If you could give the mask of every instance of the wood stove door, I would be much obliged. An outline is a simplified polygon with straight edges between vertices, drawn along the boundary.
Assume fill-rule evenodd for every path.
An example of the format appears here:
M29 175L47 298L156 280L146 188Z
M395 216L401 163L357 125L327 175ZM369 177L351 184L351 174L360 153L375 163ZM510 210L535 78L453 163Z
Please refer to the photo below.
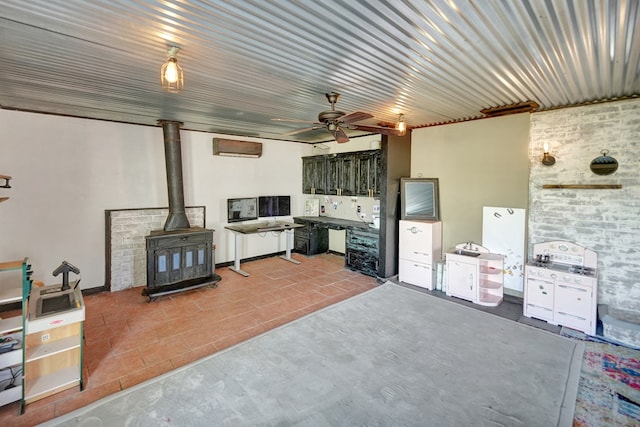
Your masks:
M171 283L179 281L182 275L181 268L182 252L182 248L178 247L177 248L159 249L154 252L155 274L153 278L152 285Z
M189 279L201 277L207 275L209 271L208 262L210 258L208 255L208 244L201 244L184 247L183 250L183 264L182 268L183 270L182 279Z

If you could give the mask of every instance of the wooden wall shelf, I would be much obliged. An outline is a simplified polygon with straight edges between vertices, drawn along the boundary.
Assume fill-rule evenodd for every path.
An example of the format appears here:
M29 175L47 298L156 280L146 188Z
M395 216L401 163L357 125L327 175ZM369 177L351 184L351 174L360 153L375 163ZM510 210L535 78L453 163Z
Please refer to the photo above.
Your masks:
M546 184L541 187L544 189L621 189L623 185L617 184Z

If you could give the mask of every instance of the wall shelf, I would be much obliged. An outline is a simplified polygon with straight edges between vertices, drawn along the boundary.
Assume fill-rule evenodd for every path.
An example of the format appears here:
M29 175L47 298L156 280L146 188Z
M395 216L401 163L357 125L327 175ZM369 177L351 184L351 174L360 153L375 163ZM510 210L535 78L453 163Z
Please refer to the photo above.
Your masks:
M546 184L541 187L544 189L621 189L623 185L619 184Z

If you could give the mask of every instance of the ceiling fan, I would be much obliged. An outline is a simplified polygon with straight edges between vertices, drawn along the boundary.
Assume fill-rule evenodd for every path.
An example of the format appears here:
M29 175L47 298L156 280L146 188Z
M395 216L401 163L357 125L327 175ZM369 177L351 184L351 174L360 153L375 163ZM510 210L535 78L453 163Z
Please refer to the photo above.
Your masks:
M373 115L363 112L355 112L347 114L336 109L336 104L341 94L334 92L324 94L331 106L330 110L323 111L319 113L317 122L312 123L316 126L296 130L283 135L294 135L300 133L318 129L325 128L330 132L338 143L344 143L349 141L349 138L343 129L359 130L388 135L400 135L401 132L393 127L388 127L372 126L357 124L357 122L372 118ZM282 121L296 121L298 120L276 119L272 119Z

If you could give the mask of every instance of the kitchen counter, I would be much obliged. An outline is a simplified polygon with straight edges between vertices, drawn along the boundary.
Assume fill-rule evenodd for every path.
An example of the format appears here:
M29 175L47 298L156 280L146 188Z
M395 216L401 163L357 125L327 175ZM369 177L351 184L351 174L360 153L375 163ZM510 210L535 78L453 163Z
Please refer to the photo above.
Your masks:
M328 251L328 230L346 230L345 241L345 266L351 269L371 276L376 277L379 264L379 229L371 227L368 222L321 216L317 217L307 216L303 217L293 217L294 221L299 224L304 224L304 228L295 228L295 250L308 256Z
M328 228L337 230L358 228L359 229L373 229L370 225L371 223L361 221L351 220L344 219L324 216L303 216L301 217L294 217L293 220L296 221L317 224L325 226Z

